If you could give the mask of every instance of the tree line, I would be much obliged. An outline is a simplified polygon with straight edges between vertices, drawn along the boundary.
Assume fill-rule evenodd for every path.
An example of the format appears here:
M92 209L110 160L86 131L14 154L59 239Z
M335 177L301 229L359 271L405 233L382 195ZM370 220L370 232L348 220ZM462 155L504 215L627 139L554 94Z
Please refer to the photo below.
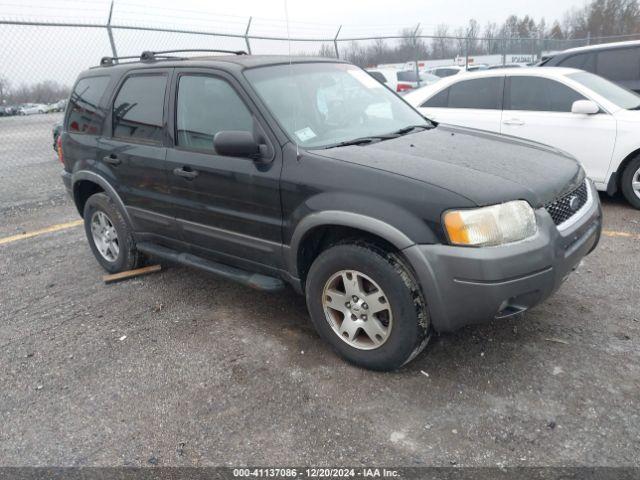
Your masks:
M22 84L14 88L9 81L4 77L0 75L0 106L9 105L19 105L25 103L38 103L47 104L56 102L69 96L70 91L69 87L60 84L54 81L49 80L30 85Z
M438 25L432 35L425 36L422 30L403 29L399 34L400 39L392 40L354 41L340 47L340 56L360 66L433 59L451 59L457 56L497 54L507 53L539 56L542 52L558 50L590 44L640 38L640 6L638 0L593 0L583 6L571 9L560 19L548 24L544 18L537 20L528 15L521 17L510 14L502 24L489 22L482 26L472 18L465 27L452 28L445 24ZM324 44L320 50L320 56L336 56L332 45Z

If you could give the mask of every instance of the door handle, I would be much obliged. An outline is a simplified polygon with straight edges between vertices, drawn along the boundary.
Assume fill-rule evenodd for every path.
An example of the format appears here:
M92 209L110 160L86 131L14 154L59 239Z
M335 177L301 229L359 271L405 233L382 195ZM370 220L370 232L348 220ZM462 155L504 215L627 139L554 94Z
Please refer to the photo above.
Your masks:
M525 124L525 122L519 119L515 118L511 119L503 121L503 124L513 126L521 126Z
M191 180L195 178L200 174L197 170L193 170L189 167L180 167L182 168L177 168L173 170L174 175L182 177L186 179Z
M103 157L103 161L108 164L115 166L116 166L122 163L122 161L114 154L110 154L110 155Z

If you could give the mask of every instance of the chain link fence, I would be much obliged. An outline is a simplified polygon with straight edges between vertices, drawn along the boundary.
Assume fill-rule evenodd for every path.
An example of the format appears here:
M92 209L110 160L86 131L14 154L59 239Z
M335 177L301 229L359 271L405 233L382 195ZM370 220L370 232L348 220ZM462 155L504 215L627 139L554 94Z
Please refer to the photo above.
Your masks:
M37 22L0 18L0 117L0 217L45 204L55 204L67 202L59 177L60 167L53 146L52 129L61 122L63 114L56 109L55 103L67 97L69 90L79 71L98 64L102 56L139 55L143 50L199 49L245 50L253 54L321 55L343 58L364 67L390 63L399 68L426 67L430 65L493 63L531 63L548 52L599 42L636 39L635 36L610 38L573 39L526 38L522 39L445 37L422 35L419 28L404 29L402 34L381 36L363 35L361 31L336 26L310 36L296 35L278 36L286 26L285 22L260 20L230 21L227 29L213 33L191 19L189 25L179 19L154 19L154 27L127 23L128 16L114 12L112 5L105 23ZM170 22L181 28L168 28L163 25Z

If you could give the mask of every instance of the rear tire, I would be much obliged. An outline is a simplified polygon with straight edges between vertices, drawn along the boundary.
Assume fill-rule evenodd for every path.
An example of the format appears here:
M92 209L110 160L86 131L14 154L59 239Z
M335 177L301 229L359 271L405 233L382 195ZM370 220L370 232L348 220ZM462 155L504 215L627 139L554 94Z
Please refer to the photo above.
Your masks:
M98 262L108 273L116 273L130 270L140 267L143 261L143 256L137 251L131 230L117 206L106 193L96 193L87 200L84 209L84 218L85 232L91 249Z
M327 341L338 354L353 364L373 370L388 371L397 369L411 360L425 348L429 338L430 322L422 293L411 271L399 255L387 252L371 245L342 244L327 249L318 256L310 268L306 284L306 300L313 324L322 338Z
M624 196L629 203L636 209L640 209L640 156L637 156L627 164L621 178L621 189Z

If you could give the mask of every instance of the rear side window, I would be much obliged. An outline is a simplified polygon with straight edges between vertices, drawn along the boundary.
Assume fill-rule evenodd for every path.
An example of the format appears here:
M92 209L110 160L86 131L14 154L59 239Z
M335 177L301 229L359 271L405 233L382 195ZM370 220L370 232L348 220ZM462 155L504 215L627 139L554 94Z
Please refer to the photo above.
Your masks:
M573 102L585 99L582 95L570 88L556 81L544 78L536 77L514 76L510 78L510 91L507 108L511 110L536 111L559 112L570 112Z
M450 89L448 88L438 93L434 96L421 105L421 107L444 108L446 108L448 103L448 94Z
M399 71L401 72L397 72L397 78L399 81L412 82L416 82L419 80L415 71Z
M583 53L579 54L573 55L565 59L558 63L558 67L559 66L570 68L574 68L584 70L595 74L596 68L596 57L595 53Z
M213 138L217 132L230 130L247 131L253 131L253 120L250 112L235 90L224 80L214 77L199 75L182 75L179 81L176 114L177 136L177 144L186 148L209 151L213 151Z
M598 53L597 74L614 81L619 81L638 80L640 77L640 48L628 48L626 49L615 49L603 51Z
M433 73L437 76L441 78L452 76L458 73L460 71L456 69L442 68L440 69L436 69Z
M101 133L101 127L105 116L103 111L99 107L99 102L104 93L110 78L104 75L99 77L91 77L80 79L75 86L72 92L67 109L69 112L67 123L67 130L74 133L80 133L97 135Z
M160 74L152 75L136 75L127 78L121 88L114 102L113 109L113 137L146 142L161 143L165 92L167 80L165 75Z
M500 98L501 86L503 82L503 77L492 77L463 81L455 84L450 87L448 98L448 108L454 108L479 109L500 109Z
M383 74L379 72L368 72L371 76L381 83L385 84L388 82L387 81Z

